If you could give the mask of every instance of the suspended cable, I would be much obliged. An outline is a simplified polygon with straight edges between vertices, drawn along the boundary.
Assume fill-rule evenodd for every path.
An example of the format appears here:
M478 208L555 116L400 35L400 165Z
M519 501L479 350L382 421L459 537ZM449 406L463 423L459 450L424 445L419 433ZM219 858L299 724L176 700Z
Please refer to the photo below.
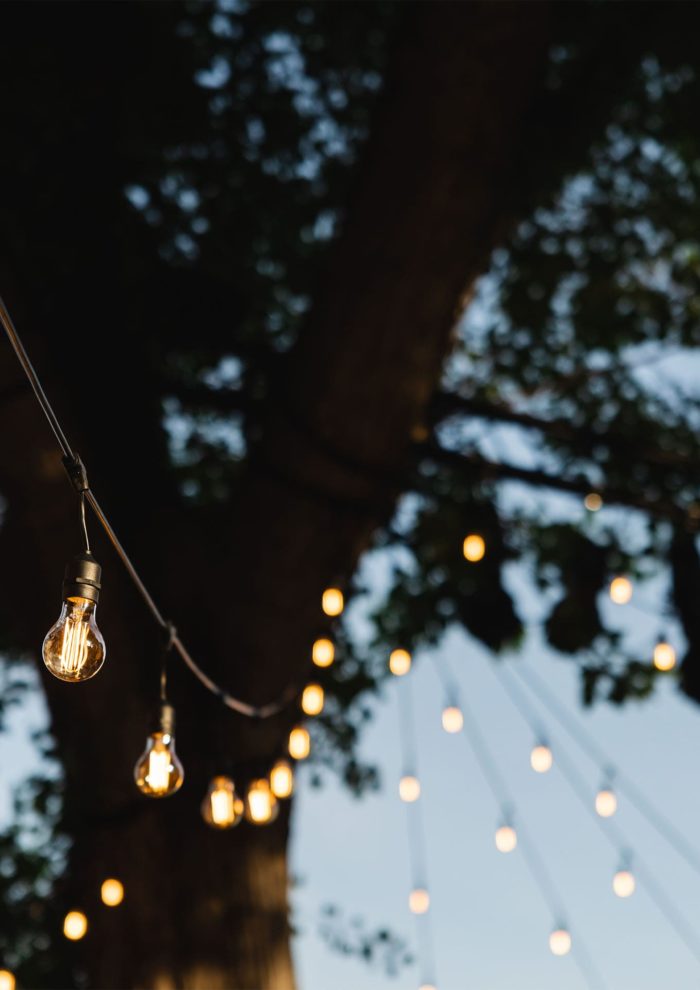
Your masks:
M0 320L9 341L62 452L64 466L81 500L81 518L87 550L89 546L84 516L84 501L88 503L122 562L144 602L158 625L167 632L171 625L160 611L88 484L86 471L78 455L71 446L34 368L2 298L0 298ZM206 674L193 658L179 635L175 633L172 639L172 645L186 665L208 691L217 696L226 707L250 718L263 719L274 715L283 710L298 693L298 686L291 685L278 700L261 706L252 705L234 696L222 688Z

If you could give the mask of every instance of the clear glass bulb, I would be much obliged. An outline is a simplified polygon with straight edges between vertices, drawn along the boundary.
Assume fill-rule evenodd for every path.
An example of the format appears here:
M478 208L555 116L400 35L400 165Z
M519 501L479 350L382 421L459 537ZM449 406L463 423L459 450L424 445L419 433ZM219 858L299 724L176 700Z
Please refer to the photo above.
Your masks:
M245 815L248 821L260 825L268 824L275 820L279 811L277 800L266 778L251 781L246 795L245 808Z
M144 794L151 797L165 797L175 793L182 785L184 778L184 771L175 751L175 743L174 736L161 730L149 735L144 752L134 768L134 779L139 790Z
M233 827L239 823L243 816L243 803L236 793L233 779L224 775L218 775L213 778L202 804L202 815L205 822L215 828L224 829Z
M97 626L95 617L96 609L96 602L80 597L65 598L58 620L45 637L42 648L43 659L48 670L59 679L70 682L79 682L91 678L100 670L106 655L105 642Z
M275 763L270 772L269 779L272 792L278 799L285 799L290 797L293 793L294 783L293 770L291 764L286 760L280 760Z

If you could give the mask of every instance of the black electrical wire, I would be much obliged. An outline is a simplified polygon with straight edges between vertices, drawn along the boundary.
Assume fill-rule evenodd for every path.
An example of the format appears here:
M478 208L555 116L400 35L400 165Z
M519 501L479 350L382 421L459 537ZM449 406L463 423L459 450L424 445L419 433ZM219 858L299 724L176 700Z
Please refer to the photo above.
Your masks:
M155 621L167 632L171 627L156 604L88 484L82 463L72 447L44 390L3 300L0 297L0 320L10 343L61 450L65 466L79 493L81 502L81 518L87 550L89 546L84 515L84 500L89 504ZM196 662L177 633L172 636L172 645L188 668L210 692L217 696L226 707L250 718L264 719L280 713L296 696L299 690L296 685L290 686L278 700L262 706L252 705L237 698L223 689L206 674ZM75 482L75 470L82 479L78 486Z

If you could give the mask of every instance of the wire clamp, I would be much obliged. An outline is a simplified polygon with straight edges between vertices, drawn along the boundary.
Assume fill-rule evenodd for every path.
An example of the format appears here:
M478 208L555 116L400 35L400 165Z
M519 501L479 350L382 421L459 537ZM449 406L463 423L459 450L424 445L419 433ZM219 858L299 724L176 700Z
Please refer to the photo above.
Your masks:
M71 483L77 492L81 494L89 491L90 487L85 466L77 453L72 456L63 456L62 462Z

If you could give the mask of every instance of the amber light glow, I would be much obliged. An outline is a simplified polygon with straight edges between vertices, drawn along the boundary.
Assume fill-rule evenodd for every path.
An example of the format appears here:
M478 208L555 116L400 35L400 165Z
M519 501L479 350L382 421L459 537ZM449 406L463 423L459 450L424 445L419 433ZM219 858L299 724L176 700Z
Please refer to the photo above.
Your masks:
M80 911L74 910L67 913L64 919L63 928L63 933L66 938L72 941L77 941L83 938L87 932L88 924L85 914Z
M282 799L288 798L292 795L294 786L293 770L291 764L286 760L278 760L272 768L269 775L270 785L272 792L277 798Z
M636 886L635 878L631 872L627 870L620 870L614 874L612 885L614 893L621 898L625 898L629 897L634 893Z
M271 789L267 779L263 778L251 781L246 794L245 807L245 816L252 824L263 825L271 823L277 816L279 809L277 800Z
M466 560L470 562L478 562L482 560L485 555L486 547L483 537L477 534L470 534L464 539L463 546L463 554Z
M0 990L15 990L16 982L14 974L10 971L3 968L0 972Z
M430 904L430 897L428 891L424 888L414 888L409 895L409 908L412 913L417 914L423 914L428 911Z
M106 906L113 907L120 905L124 898L124 886L118 879L112 878L105 879L101 886L101 900Z
M676 664L676 651L672 645L664 641L661 641L656 644L653 655L653 662L655 667L660 671L664 672L672 670Z
M633 590L631 581L625 577L616 577L611 583L609 589L609 594L612 601L616 604L628 604L632 597Z
M517 834L515 830L512 826L502 825L497 830L494 837L496 847L499 852L506 853L512 852L517 847Z
M335 617L343 613L344 605L344 597L342 592L339 588L332 587L324 590L322 597L322 609L325 614L330 617Z
M174 737L168 733L159 731L151 734L147 740L146 749L134 768L134 778L139 791L150 797L164 797L174 794L182 785L184 778L184 771L175 751Z
M410 671L412 661L410 653L404 649L396 649L390 654L389 663L389 668L392 674L396 676L403 676Z
M288 743L288 750L291 757L297 760L302 760L308 757L310 750L310 736L306 728L299 726L291 730Z
M403 775L399 782L399 792L401 800L408 803L415 802L420 797L421 789L419 780L414 775Z
M100 670L106 655L105 643L101 633L96 624L96 603L81 597L72 597L65 600L58 620L45 637L42 648L43 659L48 670L59 679L70 682L79 682L91 678Z
M230 777L223 775L213 777L202 804L202 816L207 824L215 828L224 829L231 828L239 823L243 815L243 802L236 793L234 782Z
M565 929L556 929L549 935L549 943L550 951L556 956L563 956L568 954L571 948L571 937L569 932Z
M601 496L598 493L592 492L587 494L584 500L584 505L587 510L591 512L597 512L602 508L603 500Z
M530 756L530 761L532 769L538 773L545 773L549 771L553 764L553 755L551 750L546 744L538 744L532 750Z
M609 788L603 788L596 794L595 803L595 808L597 813L600 817L607 818L612 817L615 813L617 809L617 798L614 792Z
M322 712L324 705L325 696L323 687L315 682L306 686L302 694L301 707L305 714L309 716L316 716Z
M312 652L312 659L314 664L321 668L329 667L334 662L335 656L335 649L334 644L329 638L320 638L313 643Z
M447 706L442 713L442 726L445 732L452 734L460 732L463 727L463 715L460 709L455 706Z

